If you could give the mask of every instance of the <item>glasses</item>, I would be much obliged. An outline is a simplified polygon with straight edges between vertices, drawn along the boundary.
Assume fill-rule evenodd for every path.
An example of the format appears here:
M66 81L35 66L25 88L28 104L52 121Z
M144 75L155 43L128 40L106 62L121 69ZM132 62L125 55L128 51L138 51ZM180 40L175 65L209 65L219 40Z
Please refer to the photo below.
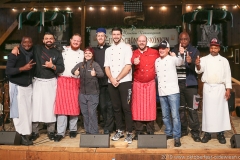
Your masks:
M178 40L183 41L187 41L189 39L187 38L181 38Z

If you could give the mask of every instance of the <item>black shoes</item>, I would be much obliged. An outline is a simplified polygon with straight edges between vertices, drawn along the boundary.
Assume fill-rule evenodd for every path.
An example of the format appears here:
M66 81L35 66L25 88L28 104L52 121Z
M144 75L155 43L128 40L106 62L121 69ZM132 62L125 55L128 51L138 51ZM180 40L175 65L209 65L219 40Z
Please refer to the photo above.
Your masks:
M57 142L61 141L63 137L62 135L57 135L54 137L54 141Z
M192 135L193 140L196 142L201 142L201 139L199 135Z
M70 131L69 135L71 139L72 138L76 138L77 134L77 131Z
M190 132L192 137L195 142L201 142L201 140L200 135L199 137L200 131L198 130L191 130Z
M201 141L203 143L207 143L210 139L211 141L211 134L206 132L205 132L204 136Z
M29 140L34 141L38 138L39 138L39 133L32 132L29 138Z
M50 132L48 133L48 137L50 140L54 140L55 136L56 135L52 132Z
M175 138L174 141L174 146L176 147L180 147L181 145L180 138Z
M225 134L221 132L217 134L217 138L220 144L226 144L226 140L224 135Z
M167 135L167 141L169 139L173 139L173 136L171 136Z
M30 140L29 139L26 135L21 135L21 144L23 145L30 146L28 145L33 145L33 142Z
M133 140L138 140L138 135L144 134L142 132L138 131L136 131L135 136L134 135Z

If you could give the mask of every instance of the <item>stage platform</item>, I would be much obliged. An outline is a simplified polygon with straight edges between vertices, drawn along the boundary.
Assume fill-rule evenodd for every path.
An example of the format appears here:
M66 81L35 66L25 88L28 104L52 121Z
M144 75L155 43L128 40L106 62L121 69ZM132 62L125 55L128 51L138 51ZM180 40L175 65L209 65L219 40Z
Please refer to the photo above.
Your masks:
M212 134L212 139L208 143L194 142L192 139L190 134L181 138L182 147L173 147L174 139L167 140L167 148L151 149L146 148L142 149L137 148L137 141L135 140L125 148L115 148L114 145L117 141L110 141L110 148L83 148L79 147L80 141L80 135L84 134L84 130L81 125L81 122L78 122L79 128L77 137L73 139L70 138L67 133L64 139L59 142L50 141L47 136L45 129L40 130L40 137L35 141L33 146L0 145L0 160L79 160L77 159L86 160L150 160L173 159L236 159L240 159L240 148L236 149L231 148L230 138L235 134L232 130L225 132L227 143L225 144L220 144L216 138L216 134ZM156 121L155 126L156 130L155 134L164 134L164 125L161 124L161 121ZM232 121L238 134L240 132L240 117L232 117ZM6 130L14 130L14 128L11 128L11 124L8 124L5 126ZM124 138L122 138L118 141L124 142ZM102 131L101 126L100 128L100 134Z

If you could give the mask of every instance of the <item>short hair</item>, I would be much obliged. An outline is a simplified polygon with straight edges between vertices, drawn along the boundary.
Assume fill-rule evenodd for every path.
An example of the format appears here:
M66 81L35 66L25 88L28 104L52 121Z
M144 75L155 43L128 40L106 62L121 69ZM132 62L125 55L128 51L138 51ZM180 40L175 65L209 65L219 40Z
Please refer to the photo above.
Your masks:
M179 34L179 38L183 35L185 34L189 39L190 39L190 38L189 34L185 31L184 31Z
M23 36L22 39L21 43L26 39L28 39L32 41L32 38L28 36Z
M112 27L112 32L115 31L120 31L121 35L122 33L122 29L119 27L114 27L113 29Z
M45 32L43 37L46 35L52 35L55 40L55 35L53 33L49 32Z
M80 36L78 37L82 38L80 34L78 33L74 33L71 38L71 39L75 36Z

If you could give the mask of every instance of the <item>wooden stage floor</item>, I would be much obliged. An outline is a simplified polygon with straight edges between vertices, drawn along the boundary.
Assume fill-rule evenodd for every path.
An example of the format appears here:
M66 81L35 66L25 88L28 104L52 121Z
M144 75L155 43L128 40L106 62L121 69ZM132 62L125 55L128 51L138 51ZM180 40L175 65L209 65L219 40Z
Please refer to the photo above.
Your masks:
M40 137L35 141L33 146L20 146L0 145L0 160L44 160L72 160L76 159L87 160L135 160L143 160L180 159L240 159L240 149L235 149L231 148L230 138L232 137L234 131L226 131L225 134L227 142L226 144L220 144L216 138L216 134L212 134L212 139L208 143L194 142L192 139L190 134L181 138L182 147L173 147L174 140L167 140L167 149L146 149L141 149L137 148L137 141L134 140L133 143L128 145L127 148L115 148L114 144L119 142L110 141L110 148L83 148L79 147L80 139L80 134L85 132L83 128L79 127L78 132L79 133L76 138L72 139L66 134L65 138L58 142L50 141L47 137L46 130L42 129ZM156 131L155 134L164 134L164 125L161 124L161 121L156 121L155 126ZM231 117L237 133L240 133L240 118L236 117ZM9 124L4 128L7 130L13 130ZM119 140L123 143L124 138ZM101 126L99 131L102 132ZM81 126L81 122L79 122L79 126Z

